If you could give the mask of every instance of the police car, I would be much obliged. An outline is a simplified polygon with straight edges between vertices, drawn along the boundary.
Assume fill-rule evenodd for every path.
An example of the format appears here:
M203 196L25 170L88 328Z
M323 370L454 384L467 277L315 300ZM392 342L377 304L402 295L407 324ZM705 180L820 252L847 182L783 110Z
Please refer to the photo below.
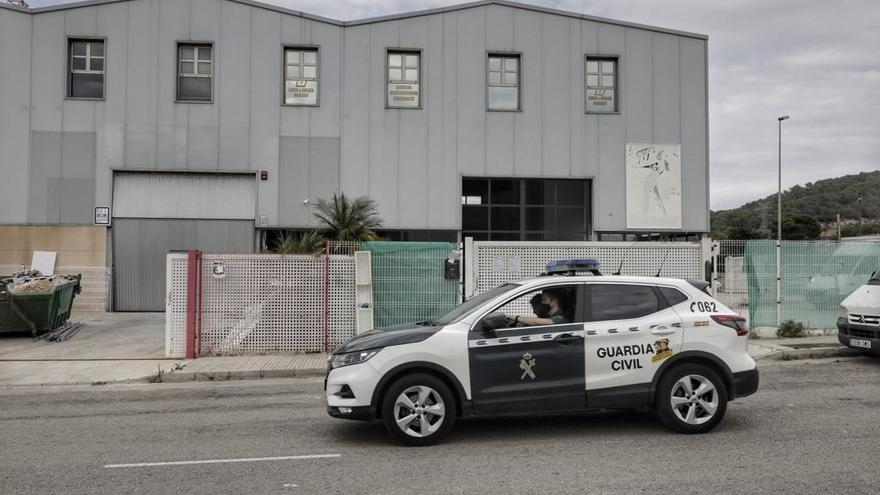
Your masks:
M330 356L325 386L328 413L333 417L362 420L382 420L389 433L404 445L432 445L449 433L458 418L569 412L624 408L651 408L666 426L681 433L703 433L719 424L730 400L755 393L759 383L755 361L747 353L747 330L744 319L700 289L701 285L678 279L600 275L597 260L560 260L549 264L543 276L504 285L475 296L437 319L371 331L352 338Z

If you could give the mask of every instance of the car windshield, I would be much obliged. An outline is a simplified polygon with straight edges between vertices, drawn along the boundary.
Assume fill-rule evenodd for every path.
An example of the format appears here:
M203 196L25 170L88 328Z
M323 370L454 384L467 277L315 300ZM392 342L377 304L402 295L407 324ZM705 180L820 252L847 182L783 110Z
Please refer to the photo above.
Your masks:
M871 278L868 283L871 285L880 285L880 269L878 269L878 270L874 272Z
M471 298L454 308L431 323L438 326L447 325L463 317L470 313L475 309L480 307L486 302L498 296L508 292L520 286L519 284L505 284Z

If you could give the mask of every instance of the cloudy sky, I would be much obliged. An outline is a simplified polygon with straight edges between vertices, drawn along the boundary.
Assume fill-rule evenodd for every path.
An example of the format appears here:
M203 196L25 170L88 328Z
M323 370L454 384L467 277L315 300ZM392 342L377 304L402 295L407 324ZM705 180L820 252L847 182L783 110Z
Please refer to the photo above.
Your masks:
M532 3L558 9L700 33L709 34L711 209L732 208L776 191L777 115L791 114L783 129L783 187L856 172L880 170L880 8L876 0L732 0L709 2L705 0L523 0ZM262 0L279 5L340 20L348 20L463 3L455 0ZM31 7L63 2L56 0L30 0Z

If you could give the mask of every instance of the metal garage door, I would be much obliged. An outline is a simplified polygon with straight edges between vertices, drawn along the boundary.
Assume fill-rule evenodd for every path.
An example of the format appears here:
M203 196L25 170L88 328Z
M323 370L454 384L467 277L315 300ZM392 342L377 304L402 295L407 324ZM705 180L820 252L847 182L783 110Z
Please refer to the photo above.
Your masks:
M255 179L253 175L188 173L125 173L114 174L113 232L114 306L115 311L164 311L165 273L165 260L168 252L195 249L212 252L249 253L254 252Z

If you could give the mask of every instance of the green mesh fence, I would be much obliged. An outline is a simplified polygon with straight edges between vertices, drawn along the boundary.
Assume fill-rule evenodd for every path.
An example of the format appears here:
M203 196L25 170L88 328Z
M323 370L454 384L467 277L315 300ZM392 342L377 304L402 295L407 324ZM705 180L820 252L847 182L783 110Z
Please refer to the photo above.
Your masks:
M880 242L862 241L781 241L781 321L792 320L801 322L808 328L835 328L839 304L845 297L868 280L872 272L880 268ZM748 298L750 327L776 326L776 240L752 240L745 243L744 263L748 284Z
M375 324L377 328L399 324L435 319L455 306L459 299L459 280L444 280L444 264L450 252L456 248L455 243L435 242L362 242L361 249L371 252L372 264L373 302Z

